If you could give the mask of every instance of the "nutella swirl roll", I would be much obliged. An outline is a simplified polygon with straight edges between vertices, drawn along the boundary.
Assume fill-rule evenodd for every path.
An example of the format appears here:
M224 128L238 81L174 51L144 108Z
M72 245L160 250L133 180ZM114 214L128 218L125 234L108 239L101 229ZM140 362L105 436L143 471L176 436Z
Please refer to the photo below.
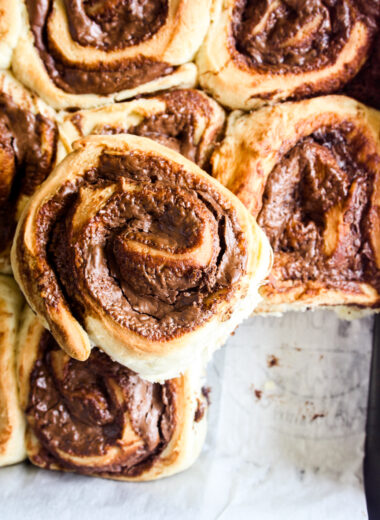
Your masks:
M175 377L199 357L207 356L224 342L241 320L250 314L257 302L259 284L266 274L270 260L270 248L264 235L243 205L237 198L193 163L177 153L149 139L130 135L90 136L74 143L74 151L62 161L25 209L13 246L12 263L15 276L32 308L42 317L58 343L68 354L80 360L88 359L91 345L97 345L115 360L151 380L162 380Z
M344 96L328 96L261 109L247 116L237 112L231 114L225 139L212 158L214 175L241 199L269 237L274 253L274 265L267 284L260 289L264 300L256 312L281 312L285 310L298 310L318 306L335 306L338 310L361 309L371 312L380 308L380 113Z
M17 285L11 277L0 275L0 467L16 463L22 461L26 456L24 435L25 429L25 423L19 400L16 369L16 357L17 335L23 299Z
M9 254L18 218L26 202L36 189L49 174L55 165L57 152L58 132L56 125L54 112L42 102L27 91L7 72L0 72L0 79L0 272L9 273L11 268Z
M223 104L233 109L252 109L261 105L286 99L297 99L334 92L342 88L359 70L369 55L371 44L377 30L379 0L328 0L261 0L257 1L235 0L214 0L214 13L212 23L197 59L201 85Z
M68 151L72 150L72 143L77 139L92 134L100 134L107 135L127 133L148 137L168 147L177 151L203 168L208 166L210 156L222 132L225 118L224 111L214 100L199 90L189 89L178 89L159 94L148 98L141 98L132 101L110 105L103 107L66 114L60 126L60 135Z
M134 372L112 360L98 348L94 348L86 362L74 360L58 347L55 341L31 310L27 309L24 318L19 340L20 344L18 359L21 404L27 420L26 441L27 455L32 463L43 468L68 471L114 479L140 481L157 479L184 470L194 462L202 447L207 425L206 414L207 400L201 389L201 375L194 367L183 376L160 383L152 383L142 379Z
M5 69L10 66L13 50L16 45L19 35L21 27L20 18L20 4L19 0L0 0L0 68Z
M192 87L196 80L196 66L190 62L204 38L210 19L211 0L146 0L23 0L24 30L19 40L13 56L12 67L17 77L55 108L87 108L133 97L139 94L153 92L177 86Z

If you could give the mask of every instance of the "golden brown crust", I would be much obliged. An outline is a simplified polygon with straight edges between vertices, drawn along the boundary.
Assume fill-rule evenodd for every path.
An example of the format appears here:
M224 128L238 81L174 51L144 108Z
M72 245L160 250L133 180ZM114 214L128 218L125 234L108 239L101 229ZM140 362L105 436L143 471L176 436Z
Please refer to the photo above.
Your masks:
M20 332L20 346L18 358L18 368L22 408L26 411L27 421L26 443L28 458L35 464L43 468L76 472L120 480L143 481L165 477L183 470L192 464L201 450L206 430L206 414L196 421L196 411L201 401L206 407L205 398L201 391L202 372L194 366L186 374L165 383L171 404L170 419L174 425L169 440L161 451L155 453L154 458L146 463L140 464L140 468L124 467L121 461L125 460L142 450L146 449L141 432L134 425L133 412L115 386L116 380L111 377L107 382L114 390L124 415L123 442L116 442L103 448L103 454L94 455L80 454L75 441L80 435L81 416L77 415L71 417L71 408L75 403L75 396L68 395L65 401L62 395L62 407L68 404L65 431L66 435L70 423L74 422L79 433L70 441L59 438L59 427L48 442L33 411L33 400L36 390L36 382L33 375L39 360L38 371L44 364L44 353L47 332L29 308L24 314L22 328ZM66 354L59 350L54 350L54 357L52 362L58 374L62 372L68 378L72 366ZM94 414L90 399L97 391L92 380L87 389L85 382L80 388L81 393L89 392L89 401L84 401L82 413ZM111 394L106 405L112 413L119 414L113 407ZM133 377L133 385L136 385L136 392L141 392L139 378ZM90 377L91 366L87 360L80 369L82 371L89 370ZM92 440L92 450L98 441L96 434ZM39 420L43 420L44 413L38 412ZM129 398L139 400L142 396L136 395ZM88 429L88 424L85 420L84 427ZM100 427L93 426L98 431Z
M317 306L354 306L377 310L380 304L379 279L380 266L379 231L380 142L380 113L348 98L341 96L328 96L265 108L246 115L236 112L231 114L225 139L212 158L214 176L240 198L269 235L274 251L274 266L267 283L260 289L264 300L256 312L279 312Z
M168 379L178 374L199 357L206 357L221 344L242 319L250 313L257 302L258 285L265 276L270 262L270 248L264 236L248 212L236 197L195 165L177 153L149 139L128 135L112 136L90 136L76 143L74 151L61 163L25 209L14 243L12 265L17 280L32 307L45 321L60 346L77 359L85 360L90 354L91 342L98 345L114 359L137 372L147 379L158 380ZM53 227L58 231L53 234L62 245L50 243L46 232ZM71 204L74 214L59 205L75 199ZM135 217L118 217L120 211L134 212ZM59 229L64 221L73 231ZM64 279L65 293L59 288ZM116 235L111 229L116 225ZM173 219L174 227L167 220ZM76 296L80 292L80 303Z
M24 431L24 419L20 408L16 375L16 342L18 325L23 299L13 279L6 276L0 275L0 467L19 462L25 458Z
M156 32L147 39L131 45L127 43L124 48L108 49L78 41L72 35L63 0L51 0L46 18L36 20L33 30L31 14L36 12L33 2L28 15L27 2L23 2L23 31L13 55L12 66L15 74L23 83L36 92L54 108L64 108L71 107L88 108L145 94L174 87L193 87L196 81L196 67L190 62L203 39L208 26L211 0L198 0L194 2L172 0L168 1L168 11L163 24ZM102 71L116 75L102 79ZM38 35L40 30L40 24L44 24L41 39ZM90 82L86 77L86 70L93 78ZM86 21L92 23L90 18L85 15ZM115 90L111 89L112 84L116 85ZM131 81L125 80L130 75ZM38 49L35 44L40 41ZM49 67L54 68L49 73ZM65 75L65 69L70 71ZM201 9L202 16L198 16ZM61 82L56 79L63 78ZM148 79L142 79L148 75Z
M322 2L305 2L305 9L295 10L286 7L286 3L276 1L268 3L246 4L238 0L214 0L212 23L197 58L201 86L221 103L231 108L248 110L266 104L288 99L298 99L337 91L357 73L368 55L373 35L373 22L367 19L350 0L344 2L345 15L341 15L348 27L334 31L330 23L334 23L334 14L327 14L326 7ZM252 22L246 20L242 29L241 10L244 5L248 15L252 17ZM240 29L246 32L247 43L238 42L236 32ZM324 38L327 46L322 50L317 47L318 38ZM274 25L278 17L278 25Z

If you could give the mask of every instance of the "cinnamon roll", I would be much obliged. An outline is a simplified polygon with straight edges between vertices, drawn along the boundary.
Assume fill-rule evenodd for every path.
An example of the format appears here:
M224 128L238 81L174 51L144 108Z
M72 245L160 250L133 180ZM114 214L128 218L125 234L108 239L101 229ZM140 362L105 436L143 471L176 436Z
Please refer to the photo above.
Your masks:
M214 175L238 196L256 218L269 238L274 251L274 265L267 284L260 291L264 299L257 312L273 312L319 306L331 306L379 310L380 300L380 113L344 96L326 96L262 109L246 115L236 112L231 115L225 140L212 158Z
M261 0L254 2L243 0L215 0L213 20L204 43L199 51L198 62L201 85L223 104L231 108L252 109L261 105L286 99L297 99L334 92L342 88L359 70L367 58L377 29L378 0L334 0L327 2L320 0Z
M190 62L202 41L209 23L211 0L197 0L190 2L183 0L152 0L141 2L126 0L24 0L24 30L17 44L12 61L12 67L16 75L23 83L36 92L54 108L78 107L87 108L133 97L137 95L178 86L194 86L196 78L196 66Z
M15 276L32 308L41 316L60 346L71 356L80 360L88 359L91 345L97 345L115 360L133 370L146 379L160 381L176 376L199 358L206 357L224 342L240 321L251 313L258 299L258 285L265 276L270 262L270 248L264 235L243 205L237 198L193 163L176 152L149 139L132 135L102 136L88 136L74 144L74 151L62 161L27 206L18 227L12 251L12 264Z
M48 175L56 162L58 134L54 117L54 111L28 92L7 72L0 72L0 272L6 273L10 272L10 263L9 254L17 220L28 198Z
M13 50L16 45L21 26L20 21L20 4L18 0L0 0L0 69L7 69L10 65Z
M187 89L179 89L170 91L147 98L141 98L132 101L110 105L103 107L66 114L60 127L60 133L68 151L71 151L71 145L77 139L92 134L115 134L128 133L148 137L179 152L203 168L207 166L210 155L222 131L225 117L224 112L216 102L199 90Z
M97 347L93 349L89 358L84 362L74 360L58 347L54 339L29 309L26 314L20 335L19 376L21 403L27 419L26 442L27 454L32 463L43 468L68 471L114 479L139 481L156 479L184 470L194 462L202 447L207 425L206 417L207 401L201 390L200 372L194 367L183 376L160 383L149 383L127 368L113 361Z
M25 429L24 420L19 401L16 371L16 354L17 332L22 303L22 297L14 281L11 277L0 275L0 466L10 465L21 461L26 457L25 448L24 433Z

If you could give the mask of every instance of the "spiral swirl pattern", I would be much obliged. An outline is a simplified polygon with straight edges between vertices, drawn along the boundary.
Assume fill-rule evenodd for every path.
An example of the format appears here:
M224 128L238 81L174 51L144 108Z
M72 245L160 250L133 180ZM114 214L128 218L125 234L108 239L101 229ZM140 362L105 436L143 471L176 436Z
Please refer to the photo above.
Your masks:
M287 68L304 71L312 68L324 66L328 63L333 63L349 38L355 21L360 17L360 12L353 1L347 0L332 2L325 2L321 0L278 0L272 1L262 0L254 4L243 1L236 3L234 11L234 24L233 31L237 49L253 66L274 71L283 70Z
M150 480L172 474L187 468L196 458L202 446L207 426L205 412L207 408L206 394L201 388L201 374L198 366L177 378L158 383L148 382L127 368L112 360L98 348L94 348L86 362L76 361L61 350L53 338L30 309L25 308L20 331L17 363L21 405L26 417L26 448L29 459L39 467L69 471L121 480Z
M142 93L166 89L175 86L193 86L196 79L196 68L190 62L202 41L209 22L211 0L198 0L191 2L172 0L110 0L104 1L90 0L24 0L24 28L14 53L12 65L16 75L29 87L38 93L43 99L56 108L75 107L87 108L116 99L127 99ZM198 15L198 9L202 9L202 17Z
M65 160L31 202L14 245L14 269L29 302L47 321L52 332L61 346L74 356L85 359L89 352L86 341L80 343L76 335L71 337L70 327L77 329L79 323L87 330L93 342L128 366L129 362L122 357L122 352L136 347L152 356L152 351L164 357L168 354L166 345L194 346L195 337L215 319L223 321L227 326L238 302L249 293L253 265L268 264L254 221L235 197L191 163L178 154L147 139L133 136L92 136L83 140L78 149ZM255 232L257 243L253 246Z
M209 32L198 56L201 85L224 104L232 108L250 109L267 103L287 99L300 99L314 95L335 92L340 89L356 75L370 54L372 43L378 30L378 0L371 0L365 3L360 0L261 0L257 2L248 2L244 0L231 0L224 2L217 0L216 13Z
M145 381L126 368L114 362L97 348L93 350L90 357L85 363L73 360L59 348L46 330L41 338L39 355L30 376L30 392L26 415L30 428L41 444L39 452L32 457L36 463L45 467L57 466L87 474L118 475L128 477L136 476L149 469L168 444L175 428L176 404L176 382L168 382L162 385Z
M266 301L257 310L278 311L311 305L348 305L378 308L380 304L380 266L379 217L380 113L343 96L328 96L295 103L287 103L271 109L264 108L248 116L232 115L226 139L213 158L215 175L244 201L269 237L274 253L274 262L268 283L260 290Z

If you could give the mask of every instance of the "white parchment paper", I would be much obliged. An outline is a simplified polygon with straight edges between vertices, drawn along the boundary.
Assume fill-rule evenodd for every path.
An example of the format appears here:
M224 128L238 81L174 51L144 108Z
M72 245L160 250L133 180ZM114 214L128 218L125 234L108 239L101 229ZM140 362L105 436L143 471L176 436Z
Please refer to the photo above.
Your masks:
M290 313L281 318L252 318L242 325L225 347L215 355L208 372L212 403L209 415L209 432L203 453L194 466L185 473L157 482L141 484L122 483L39 470L24 464L0 470L0 520L83 519L186 519L335 520L357 520L367 518L362 478L363 448L372 335L372 320L368 318L349 322L340 320L330 311L300 314Z

